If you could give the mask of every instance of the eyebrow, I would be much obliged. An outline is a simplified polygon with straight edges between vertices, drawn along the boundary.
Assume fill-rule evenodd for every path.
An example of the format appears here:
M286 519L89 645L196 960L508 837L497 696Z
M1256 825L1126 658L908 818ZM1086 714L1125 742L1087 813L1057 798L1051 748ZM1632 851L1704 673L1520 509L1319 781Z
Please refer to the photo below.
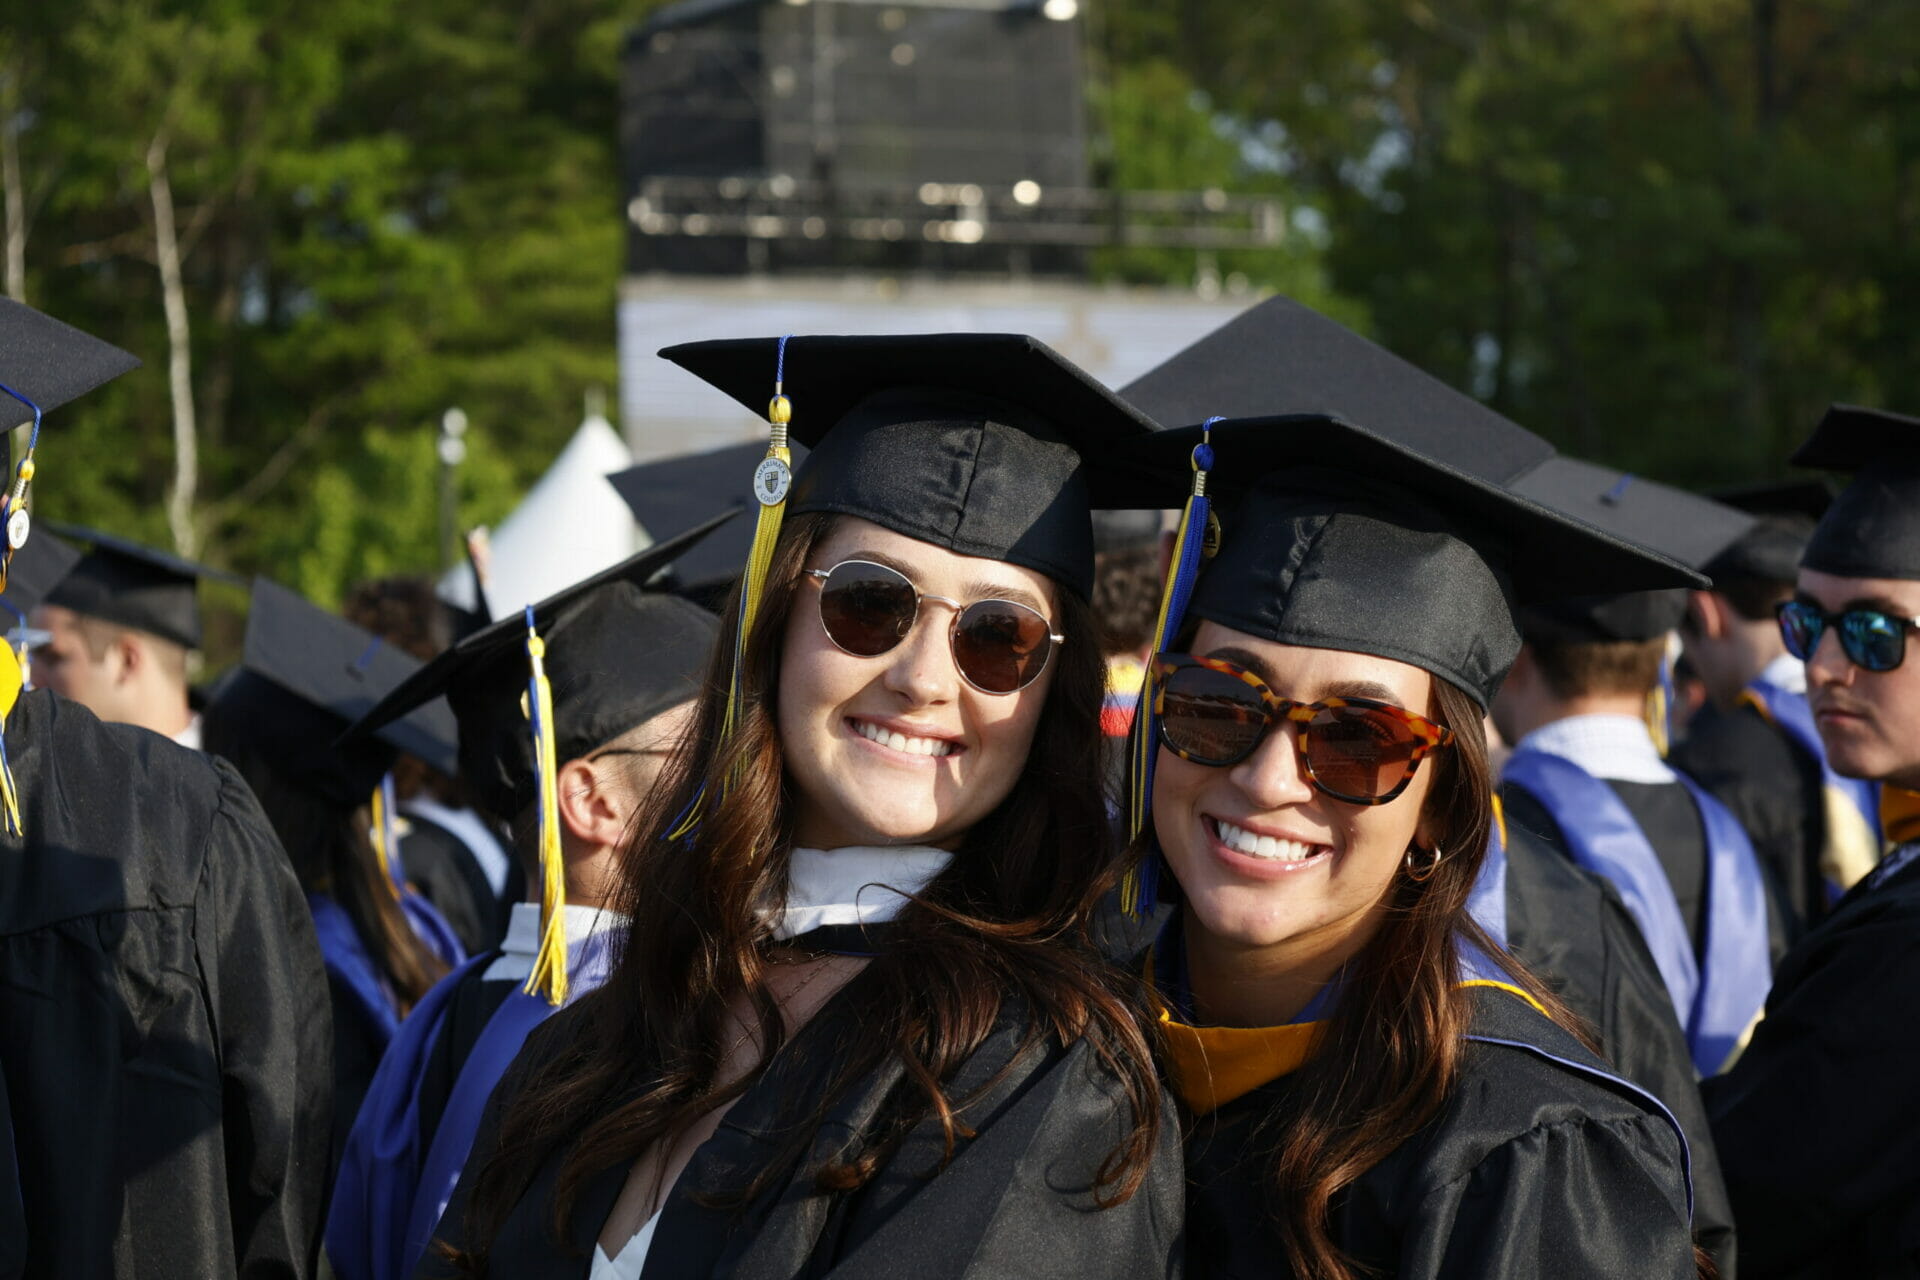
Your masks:
M964 585L965 603L972 603L984 599L1000 599L1023 604L1051 620L1051 611L1047 604L1032 592L1019 585L985 579L976 579ZM920 589L912 568L897 558L880 552L856 548L841 557L839 561L858 560L880 564L897 572L914 583L916 591Z
M1319 699L1330 697L1361 698L1401 706L1401 693L1377 681L1349 680L1332 682L1319 690ZM1270 685L1276 683L1271 667L1256 654L1236 647L1226 647L1213 650L1207 656L1232 662L1248 669Z

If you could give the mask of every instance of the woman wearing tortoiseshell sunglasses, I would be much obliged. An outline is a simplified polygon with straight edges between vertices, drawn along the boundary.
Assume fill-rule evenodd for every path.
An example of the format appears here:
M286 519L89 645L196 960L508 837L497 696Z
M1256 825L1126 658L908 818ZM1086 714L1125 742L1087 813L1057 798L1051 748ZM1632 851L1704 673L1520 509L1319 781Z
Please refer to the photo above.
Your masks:
M1142 963L1157 996L1168 1073L1188 1118L1188 1263L1191 1276L1359 1277L1690 1276L1696 1272L1686 1145L1670 1114L1596 1057L1548 991L1485 935L1467 912L1495 816L1480 717L1517 649L1512 600L1565 588L1632 590L1686 582L1684 570L1364 430L1328 418L1226 422L1173 434L1149 446L1180 477L1196 445L1223 521L1218 553L1168 597L1193 596L1185 618L1165 618L1135 754L1140 896L1171 895L1180 906Z

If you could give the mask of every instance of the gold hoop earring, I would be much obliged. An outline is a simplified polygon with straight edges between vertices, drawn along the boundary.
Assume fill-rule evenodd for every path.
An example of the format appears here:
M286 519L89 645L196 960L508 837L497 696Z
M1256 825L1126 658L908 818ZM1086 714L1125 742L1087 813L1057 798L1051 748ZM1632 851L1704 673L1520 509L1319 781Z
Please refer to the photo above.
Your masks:
M1429 851L1420 850L1417 846L1410 846L1405 854L1404 863L1408 878L1417 883L1429 880L1447 855L1439 848ZM1417 864L1415 858L1416 853L1426 854L1427 860L1424 864Z

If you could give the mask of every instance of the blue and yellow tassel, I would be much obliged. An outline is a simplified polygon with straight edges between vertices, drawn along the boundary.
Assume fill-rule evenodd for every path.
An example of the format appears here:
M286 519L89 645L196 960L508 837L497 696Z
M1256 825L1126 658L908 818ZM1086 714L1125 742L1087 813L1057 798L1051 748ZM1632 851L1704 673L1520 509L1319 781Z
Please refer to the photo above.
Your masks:
M25 500L36 473L35 453L42 426L42 411L36 403L12 388L0 383L0 390L31 409L34 418L26 452L15 469L15 481L0 503L0 592L6 589L13 556L28 540L31 524ZM0 661L0 729L9 715L24 687L27 653L23 642L11 662ZM22 833L17 787L6 755L4 735L0 733L0 809L8 836L17 837Z
M403 892L404 873L399 864L393 781L391 773L385 775L373 791L370 803L370 838L380 871L395 899L400 899Z
M770 439L767 453L754 472L753 491L759 505L754 537L741 581L741 593L727 701L722 726L722 741L732 735L742 714L745 654L752 628L763 599L766 581L783 521L785 501L792 481L791 451L788 437L793 408L784 393L784 357L790 334L778 339L774 393L768 412ZM704 789L667 834L670 840L684 839L698 824Z
M1164 652L1180 629L1202 562L1213 553L1210 544L1211 504L1207 492L1208 475L1214 462L1209 428L1221 418L1215 416L1203 424L1203 439L1190 453L1193 477L1190 495L1183 510L1153 635L1153 653ZM1157 739L1152 668L1143 678L1129 739L1128 838L1137 838L1148 822ZM1123 910L1138 919L1150 914L1157 903L1160 859L1156 852L1148 852L1128 874L1121 888Z
M568 943L565 920L565 870L559 823L557 779L558 766L551 687L544 669L545 642L537 633L532 605L524 610L527 629L526 647L529 663L529 685L524 709L529 722L534 758L538 821L538 858L542 881L541 940L524 990L530 995L544 995L552 1006L562 1006L568 997Z

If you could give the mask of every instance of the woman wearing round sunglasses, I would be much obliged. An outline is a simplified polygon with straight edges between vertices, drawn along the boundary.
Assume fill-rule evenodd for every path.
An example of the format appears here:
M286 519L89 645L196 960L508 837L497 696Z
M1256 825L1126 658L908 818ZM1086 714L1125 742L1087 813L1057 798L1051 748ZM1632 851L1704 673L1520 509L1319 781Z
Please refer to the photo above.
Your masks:
M756 495L786 510L765 571L741 592L721 649L682 760L656 793L623 867L631 940L606 987L543 1025L508 1078L440 1230L442 1257L467 1274L580 1277L1154 1275L1177 1268L1182 1168L1145 1037L1083 927L1113 867L1097 751L1103 668L1087 601L1092 569L1089 504L1112 487L1096 453L1148 428L1109 393L1030 338L972 336L697 343L664 354L747 403L780 382L790 395L791 432L814 450L790 482L777 455L755 475Z
M1484 935L1468 914L1494 815L1481 715L1518 648L1510 601L1572 582L1596 591L1678 584L1684 570L1337 420L1224 422L1211 427L1212 489L1226 488L1220 550L1197 576L1186 621L1166 620L1174 641L1156 658L1134 785L1152 802L1139 873L1143 893L1158 879L1180 906L1143 964L1160 1004L1170 1081L1189 1112L1188 1268L1191 1276L1687 1276L1696 1273L1686 1146L1671 1115L1592 1054L1552 995ZM1203 436L1179 431L1150 447L1177 467Z

